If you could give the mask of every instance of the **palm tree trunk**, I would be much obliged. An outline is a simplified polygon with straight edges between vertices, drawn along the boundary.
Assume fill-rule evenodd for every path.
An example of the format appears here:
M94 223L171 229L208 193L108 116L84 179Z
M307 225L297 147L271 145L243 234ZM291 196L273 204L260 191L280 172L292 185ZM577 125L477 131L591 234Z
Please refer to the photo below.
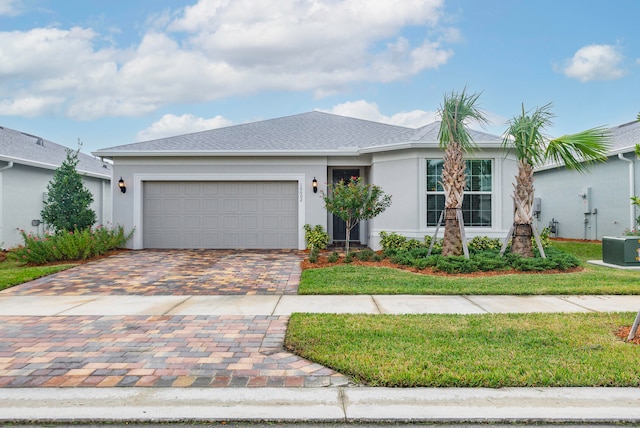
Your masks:
M460 225L457 218L457 208L445 208L445 224L442 253L443 256L462 255L463 251L462 238L460 230Z
M512 241L511 251L513 254L517 254L523 257L527 257L529 258L534 257L532 245L532 229L530 224L516 224L514 230Z
M457 219L457 210L462 207L464 189L466 182L466 163L463 156L463 152L459 143L453 142L447 146L445 152L441 182L445 195L445 225L442 256L463 255L462 240L459 223Z
M512 243L511 252L529 258L534 257L532 242L532 222L533 218L532 214L534 194L533 177L533 166L520 159L518 166L518 173L514 187L514 202L515 206L514 221L514 234Z

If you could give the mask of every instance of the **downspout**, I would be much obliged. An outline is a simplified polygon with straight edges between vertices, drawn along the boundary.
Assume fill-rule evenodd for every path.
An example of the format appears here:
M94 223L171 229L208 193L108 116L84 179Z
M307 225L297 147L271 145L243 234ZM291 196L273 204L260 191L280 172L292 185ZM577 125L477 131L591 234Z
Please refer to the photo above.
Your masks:
M4 239L3 216L3 212L2 208L3 204L3 175L0 175L0 245L4 245ZM8 164L4 167L0 168L0 172L11 169L14 165L13 161L8 161Z
M635 180L634 161L627 158L621 153L618 153L618 158L623 161L627 162L629 166L629 200L635 196ZM635 228L635 206L629 203L630 209L630 224L629 228L630 230Z

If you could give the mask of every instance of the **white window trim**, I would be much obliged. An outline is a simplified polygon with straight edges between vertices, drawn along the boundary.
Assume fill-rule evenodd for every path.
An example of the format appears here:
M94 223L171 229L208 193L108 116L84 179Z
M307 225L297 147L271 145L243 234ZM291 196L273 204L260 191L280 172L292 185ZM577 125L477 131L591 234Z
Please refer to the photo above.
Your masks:
M491 192L474 192L474 194L492 194L492 204L491 213L492 217L491 226L473 226L465 227L465 229L472 233L478 233L487 232L492 233L501 230L500 226L502 223L502 199L497 178L502 177L503 171L503 165L499 158L491 157L480 157L467 160L490 160L492 163ZM419 169L420 183L419 187L420 191L420 205L419 209L421 229L430 233L435 231L436 226L427 226L427 214L426 201L427 193L426 166L427 160L438 160L443 158L431 157L423 157Z
M304 234L302 232L305 221L305 203L307 187L303 184L307 182L305 174L133 174L133 189L134 193L133 204L133 224L134 228L133 241L133 249L143 249L143 205L144 197L143 192L144 187L143 183L149 181L293 181L297 182L298 192L298 250L305 250Z

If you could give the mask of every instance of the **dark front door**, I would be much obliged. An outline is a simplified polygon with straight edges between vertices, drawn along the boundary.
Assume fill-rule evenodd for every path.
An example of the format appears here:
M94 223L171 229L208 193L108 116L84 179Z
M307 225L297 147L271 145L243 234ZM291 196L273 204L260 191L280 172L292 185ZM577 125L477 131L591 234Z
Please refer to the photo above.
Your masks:
M340 182L341 179L347 182L353 177L359 177L360 173L360 169L334 169L333 171L332 182L335 184ZM346 241L346 222L333 214L333 241ZM360 227L358 225L351 230L350 238L350 242L356 241L360 241L359 233Z

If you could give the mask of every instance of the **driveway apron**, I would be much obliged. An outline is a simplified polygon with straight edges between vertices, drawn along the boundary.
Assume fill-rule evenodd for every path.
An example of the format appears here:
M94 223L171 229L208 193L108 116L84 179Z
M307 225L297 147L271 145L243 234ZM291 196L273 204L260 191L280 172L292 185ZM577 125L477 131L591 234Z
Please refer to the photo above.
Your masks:
M310 362L286 351L283 345L288 316L217 316L211 315L151 316L133 315L111 316L61 316L0 316L0 387L111 387L115 386L176 387L308 387L346 384L346 378L330 369ZM270 295L297 294L302 256L296 251L158 250L141 250L124 252L2 291L0 296L41 296L45 305L48 296L131 295L155 296L226 295Z

